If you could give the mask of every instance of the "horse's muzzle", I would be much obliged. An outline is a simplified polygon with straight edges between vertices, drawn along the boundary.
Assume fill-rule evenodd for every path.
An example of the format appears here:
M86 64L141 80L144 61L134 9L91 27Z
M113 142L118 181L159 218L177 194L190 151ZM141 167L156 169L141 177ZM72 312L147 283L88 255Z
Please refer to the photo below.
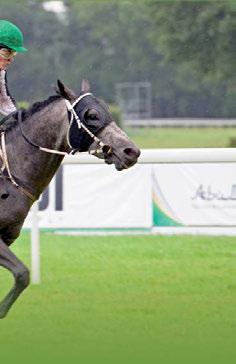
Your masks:
M133 146L129 146L129 147L122 148L121 150L117 150L112 152L112 157L104 160L109 164L114 163L115 167L118 171L132 167L133 165L137 163L139 157L141 152L140 151L137 147Z

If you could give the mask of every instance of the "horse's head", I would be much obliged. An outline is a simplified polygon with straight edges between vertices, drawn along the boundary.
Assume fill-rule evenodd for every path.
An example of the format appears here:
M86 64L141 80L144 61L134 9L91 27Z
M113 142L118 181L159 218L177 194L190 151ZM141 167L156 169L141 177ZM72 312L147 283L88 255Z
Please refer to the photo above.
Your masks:
M104 159L107 164L114 164L117 170L128 168L135 164L140 154L140 151L137 147L117 125L113 119L106 104L89 93L90 87L88 81L83 80L81 88L81 94L78 96L60 81L58 81L58 87L57 92L64 98L69 101L68 106L71 121L68 136L68 142L73 149L82 152L88 151L90 153L95 155L96 157Z

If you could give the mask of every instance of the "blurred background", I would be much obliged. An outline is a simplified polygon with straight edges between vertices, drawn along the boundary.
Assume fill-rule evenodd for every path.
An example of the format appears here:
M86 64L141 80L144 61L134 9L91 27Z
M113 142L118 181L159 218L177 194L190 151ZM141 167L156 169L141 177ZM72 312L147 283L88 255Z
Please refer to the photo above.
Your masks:
M127 363L166 363L169 356L171 363L235 363L236 307L235 261L236 181L235 163L220 163L222 150L218 150L219 163L199 164L138 164L129 170L119 173L106 165L63 165L39 204L39 223L47 230L41 231L41 284L30 287L1 324L0 336L2 361L9 364L9 357L14 356L13 363L28 362L85 363L84 357L91 356L91 363L121 363L128 354ZM8 71L9 88L18 105L26 107L53 94L53 88L58 78L79 93L82 79L89 79L93 93L107 102L116 120L145 153L144 148L213 147L236 147L236 80L235 67L236 45L236 1L80 0L49 1L19 0L0 0L0 18L12 21L22 29L28 53L18 55ZM12 250L30 267L30 233L25 230ZM161 236L161 229L180 229L193 226L192 235ZM1 272L0 299L12 283L7 272ZM204 235L194 235L196 226L204 227ZM98 228L100 236L95 236L95 228ZM224 226L230 236L225 236Z
M0 0L0 17L8 19L19 25L25 36L25 43L29 50L27 54L17 56L8 73L10 91L22 107L53 94L53 87L58 77L79 93L81 80L86 77L91 83L93 92L110 104L116 118L141 147L216 146L233 146L235 142L232 130L204 130L205 136L199 138L199 130L191 130L191 137L184 141L176 129L174 134L169 128L177 126L235 126L236 120L222 120L236 118L235 41L235 16L236 6L234 1L168 1L146 0L127 1L99 0L35 1L31 0L11 1ZM168 126L168 130L146 129L129 128L130 126L163 127Z

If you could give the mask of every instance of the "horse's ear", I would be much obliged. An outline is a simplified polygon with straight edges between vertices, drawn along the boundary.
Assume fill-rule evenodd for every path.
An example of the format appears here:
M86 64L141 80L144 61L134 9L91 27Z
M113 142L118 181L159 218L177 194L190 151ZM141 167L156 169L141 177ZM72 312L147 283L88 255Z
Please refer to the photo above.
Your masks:
M61 96L66 99L67 99L71 101L75 100L77 97L75 93L69 88L63 84L59 79L57 82L56 92Z
M81 85L81 92L86 93L88 93L90 90L90 84L88 80L84 79L83 78Z

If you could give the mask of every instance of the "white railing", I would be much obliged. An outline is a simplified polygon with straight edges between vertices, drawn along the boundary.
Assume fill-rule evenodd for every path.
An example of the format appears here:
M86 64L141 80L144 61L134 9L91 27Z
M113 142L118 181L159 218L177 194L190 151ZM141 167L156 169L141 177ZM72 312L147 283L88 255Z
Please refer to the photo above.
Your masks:
M232 163L236 162L236 148L181 148L177 149L143 149L138 164L158 164L162 163L166 164L181 163ZM37 203L35 203L31 210L32 221L31 240L31 251L32 283L36 284L40 282L40 245L38 221L38 212ZM64 159L63 164L104 164L103 160L97 158L86 153L85 153L74 156L68 156Z
M163 163L169 163L167 164L176 163L227 163L236 162L236 148L179 148L177 149L143 149L138 163L142 164ZM78 156L67 156L64 160L63 164L104 164L103 160L97 158L86 153L83 153Z

